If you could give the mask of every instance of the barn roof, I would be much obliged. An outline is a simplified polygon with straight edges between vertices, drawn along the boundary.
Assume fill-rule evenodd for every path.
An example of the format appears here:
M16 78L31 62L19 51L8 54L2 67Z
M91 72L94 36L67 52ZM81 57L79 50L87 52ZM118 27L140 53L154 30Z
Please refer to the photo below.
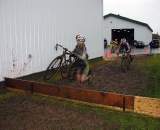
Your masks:
M135 20L125 17L118 15L116 15L111 13L106 15L105 14L104 19L105 19L111 16L114 17L124 20L137 24L147 27L151 32L153 32L152 28L146 23L145 23Z

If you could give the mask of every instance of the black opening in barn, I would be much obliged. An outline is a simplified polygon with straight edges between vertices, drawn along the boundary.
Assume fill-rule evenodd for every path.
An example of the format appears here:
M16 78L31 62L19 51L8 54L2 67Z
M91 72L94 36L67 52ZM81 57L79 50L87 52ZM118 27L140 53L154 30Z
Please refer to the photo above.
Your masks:
M112 40L113 40L117 39L119 43L122 38L126 38L126 40L130 43L128 44L133 45L134 37L134 29L112 29Z

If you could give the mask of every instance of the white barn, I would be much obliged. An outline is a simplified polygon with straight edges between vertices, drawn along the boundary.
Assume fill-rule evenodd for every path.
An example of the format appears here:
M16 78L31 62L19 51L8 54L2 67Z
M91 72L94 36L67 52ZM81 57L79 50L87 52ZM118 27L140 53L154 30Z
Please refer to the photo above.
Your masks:
M0 0L0 81L4 81L3 77L19 77L38 72L45 70L48 65L51 61L54 58L62 52L62 49L56 52L54 48L55 44L59 43L63 45L71 50L74 48L76 43L75 38L76 34L80 33L86 37L86 43L88 51L90 58L94 58L99 57L103 55L103 0Z
M147 45L151 42L152 38L152 33L153 31L149 25L145 23L131 19L118 15L113 14L109 14L104 16L104 38L106 38L109 44L112 40L118 39L119 40L124 37L132 44L133 40L142 41Z

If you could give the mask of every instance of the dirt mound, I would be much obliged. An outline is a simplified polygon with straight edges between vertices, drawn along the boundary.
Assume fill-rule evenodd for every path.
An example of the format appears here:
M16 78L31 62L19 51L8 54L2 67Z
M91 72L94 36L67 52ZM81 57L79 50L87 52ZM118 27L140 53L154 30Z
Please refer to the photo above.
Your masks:
M120 61L113 61L106 64L102 64L101 66L98 66L93 69L92 70L92 78L88 82L81 84L78 83L74 81L65 80L61 80L54 83L61 85L70 85L74 87L78 87L91 89L96 90L109 92L113 92L130 95L143 95L143 91L145 91L147 85L148 79L148 78L140 68L139 69L133 61L133 64L131 66L130 70L129 70L126 72L125 73L121 71L120 66Z

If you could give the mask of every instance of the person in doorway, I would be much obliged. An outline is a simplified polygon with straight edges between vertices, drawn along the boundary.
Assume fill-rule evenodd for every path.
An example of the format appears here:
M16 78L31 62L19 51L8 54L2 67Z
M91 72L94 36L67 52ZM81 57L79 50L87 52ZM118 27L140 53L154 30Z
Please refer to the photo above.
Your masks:
M108 39L104 38L104 49L108 48L107 47L107 40Z
M76 40L77 44L74 50L73 51L73 52L78 58L77 71L76 76L76 80L81 83L82 83L87 80L88 80L89 76L88 78L89 71L89 67L88 58L87 49L85 45L85 37L84 37L80 35L76 35Z

